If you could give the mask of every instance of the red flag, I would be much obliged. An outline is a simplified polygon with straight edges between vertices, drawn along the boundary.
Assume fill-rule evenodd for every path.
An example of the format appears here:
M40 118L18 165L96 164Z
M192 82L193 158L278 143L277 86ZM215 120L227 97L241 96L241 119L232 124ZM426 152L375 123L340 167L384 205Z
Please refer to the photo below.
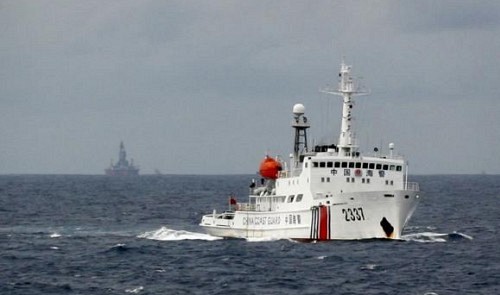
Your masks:
M231 197L230 200L230 204L232 205L236 205L237 204L237 200L235 198Z

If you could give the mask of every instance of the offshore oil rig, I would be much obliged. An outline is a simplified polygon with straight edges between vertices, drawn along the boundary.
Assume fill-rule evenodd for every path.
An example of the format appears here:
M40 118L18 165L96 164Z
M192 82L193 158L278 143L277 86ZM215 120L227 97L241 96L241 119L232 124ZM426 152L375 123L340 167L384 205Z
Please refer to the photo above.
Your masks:
M112 160L109 168L105 169L106 175L111 176L135 176L139 175L139 170L138 166L134 166L132 158L130 162L126 159L126 153L123 141L120 143L119 160L115 165Z

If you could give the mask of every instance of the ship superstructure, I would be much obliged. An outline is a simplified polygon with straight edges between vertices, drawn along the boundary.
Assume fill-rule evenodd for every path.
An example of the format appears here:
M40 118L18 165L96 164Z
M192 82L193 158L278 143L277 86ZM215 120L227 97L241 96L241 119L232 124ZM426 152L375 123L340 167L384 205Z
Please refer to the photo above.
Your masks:
M127 158L126 153L123 141L120 144L119 157L119 161L115 164L111 163L109 168L105 169L106 175L111 176L137 176L139 173L139 167L134 166L133 159L131 159L130 164Z
M301 104L294 105L292 126L295 131L294 146L289 165L268 156L261 164L260 173L266 181L259 187L252 185L248 202L235 204L231 210L220 213L214 212L203 217L200 225L209 233L216 236L242 238L288 238L302 240L358 239L385 238L400 239L403 228L413 213L419 201L419 187L417 183L408 182L408 166L403 157L396 155L393 144L389 144L389 154L365 155L361 153L356 141L353 124L354 118L355 96L368 94L356 82L351 73L351 66L342 63L339 75L339 85L336 91L327 90L323 92L342 96L342 114L340 135L337 144L319 145L310 150L307 141L307 129L311 127L305 115L305 107Z

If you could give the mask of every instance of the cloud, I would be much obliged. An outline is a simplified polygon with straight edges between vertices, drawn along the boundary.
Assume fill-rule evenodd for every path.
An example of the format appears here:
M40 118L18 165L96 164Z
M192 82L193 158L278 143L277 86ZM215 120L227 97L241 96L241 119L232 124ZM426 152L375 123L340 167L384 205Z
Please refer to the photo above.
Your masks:
M430 33L432 34L444 31L449 31L470 30L474 31L483 30L492 30L500 27L500 4L496 1L461 1L446 0L444 1L407 1L403 2L397 1L391 7L390 17L395 20L395 23L402 32L419 33Z
M463 136L482 143L479 152L486 153L493 142L492 130L482 133L485 125L496 126L497 120L492 114L500 110L498 103L500 73L497 60L500 45L497 2L441 1L325 1L303 2L275 1L3 1L0 7L0 78L3 84L0 90L0 124L10 127L0 130L2 173L100 173L116 153L118 143L123 139L130 154L146 173L157 169L171 173L230 173L253 172L265 151L287 155L291 148L290 112L294 103L303 102L312 125L310 139L336 141L339 125L340 100L318 93L319 88L335 83L340 60L343 55L372 91L372 96L359 99L359 136L368 151L375 144L393 139L410 158L426 164L416 171L423 173L439 171L467 171L453 163L460 151L451 152ZM416 148L432 139L432 150ZM496 170L489 162L484 169Z

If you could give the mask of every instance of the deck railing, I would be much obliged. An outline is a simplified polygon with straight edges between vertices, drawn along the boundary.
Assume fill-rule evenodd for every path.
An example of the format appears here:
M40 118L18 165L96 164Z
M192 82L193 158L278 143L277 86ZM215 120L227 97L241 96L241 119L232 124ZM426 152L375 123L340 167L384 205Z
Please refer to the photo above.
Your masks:
M411 191L419 191L419 184L416 182L407 182L406 184L406 188L404 189Z
M244 203L238 203L238 210L245 211L256 211L256 204Z

